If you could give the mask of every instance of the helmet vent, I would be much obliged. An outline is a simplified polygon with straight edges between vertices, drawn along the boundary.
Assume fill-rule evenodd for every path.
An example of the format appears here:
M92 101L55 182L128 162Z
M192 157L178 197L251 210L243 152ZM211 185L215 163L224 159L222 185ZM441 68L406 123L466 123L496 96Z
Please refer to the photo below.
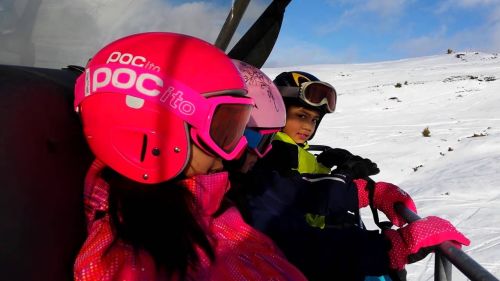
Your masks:
M143 136L143 143L142 145L140 161L143 162L145 158L147 146L147 136L145 133Z
M160 149L158 147L154 147L156 148L153 148L152 153L154 156L159 156L160 154Z

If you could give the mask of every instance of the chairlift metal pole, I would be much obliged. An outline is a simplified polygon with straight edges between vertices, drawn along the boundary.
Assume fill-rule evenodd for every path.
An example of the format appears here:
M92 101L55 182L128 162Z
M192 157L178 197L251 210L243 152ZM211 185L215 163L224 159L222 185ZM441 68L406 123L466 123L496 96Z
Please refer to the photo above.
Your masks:
M439 252L441 251L436 251L435 254L435 263L434 280L437 281L452 281L452 267L450 261Z
M466 276L472 281L499 281L498 279L485 269L473 259L460 249L450 242L446 241L439 245L436 250L436 254L440 254L437 258L435 268L435 280L442 280L451 281L451 268L449 268L449 261L454 265ZM396 203L394 207L398 213L409 222L412 222L421 219L417 214L407 208L401 203Z
M236 0L233 4L231 8L224 24L216 40L214 45L221 49L225 52L235 32L246 9L250 1L251 0Z
M273 0L266 9L250 28L239 40L232 49L228 53L229 57L243 61L259 68L263 66L270 54L275 44L279 34L287 5L292 1L290 0Z

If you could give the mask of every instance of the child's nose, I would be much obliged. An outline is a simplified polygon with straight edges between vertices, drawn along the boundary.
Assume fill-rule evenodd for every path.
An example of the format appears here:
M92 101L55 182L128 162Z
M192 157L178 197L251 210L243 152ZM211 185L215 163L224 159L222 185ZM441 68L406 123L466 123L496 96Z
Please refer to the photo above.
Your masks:
M314 124L311 122L305 121L307 122L303 122L302 127L307 130L310 131L314 129Z

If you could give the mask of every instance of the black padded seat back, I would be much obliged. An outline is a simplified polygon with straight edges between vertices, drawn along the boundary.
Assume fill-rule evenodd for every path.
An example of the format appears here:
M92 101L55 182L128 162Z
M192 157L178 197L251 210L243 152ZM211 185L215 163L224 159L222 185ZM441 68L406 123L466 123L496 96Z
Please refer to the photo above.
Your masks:
M0 276L6 280L71 280L74 260L85 238L84 212L82 199L84 176L93 159L83 136L80 121L73 109L73 87L79 72L67 69L62 70L0 65Z

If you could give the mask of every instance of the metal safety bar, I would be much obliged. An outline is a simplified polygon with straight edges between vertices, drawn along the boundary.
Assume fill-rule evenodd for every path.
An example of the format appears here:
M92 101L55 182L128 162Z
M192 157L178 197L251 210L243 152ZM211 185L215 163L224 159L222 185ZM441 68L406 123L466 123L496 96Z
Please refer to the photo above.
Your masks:
M456 267L467 277L472 281L500 281L464 252L449 241L445 241L436 248L435 255L435 267L434 280L439 281L451 281L451 267L450 263ZM421 219L416 213L405 207L405 205L401 203L396 203L394 206L398 214L400 214L406 221L411 222Z

